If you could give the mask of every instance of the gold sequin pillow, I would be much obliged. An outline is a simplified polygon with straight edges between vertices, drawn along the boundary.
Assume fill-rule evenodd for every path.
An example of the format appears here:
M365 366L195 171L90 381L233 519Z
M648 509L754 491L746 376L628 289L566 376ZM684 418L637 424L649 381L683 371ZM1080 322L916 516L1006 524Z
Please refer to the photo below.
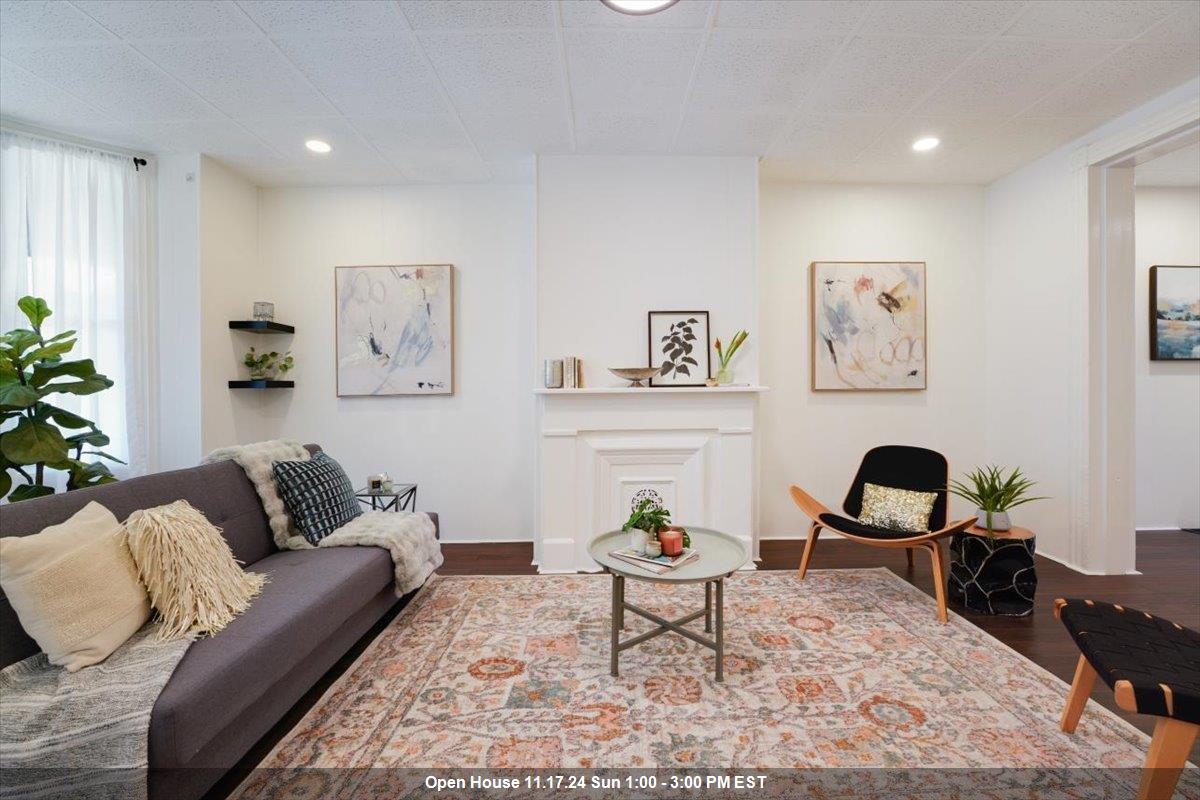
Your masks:
M859 521L875 527L898 531L919 533L928 531L929 519L938 493L913 491L864 483L862 506Z

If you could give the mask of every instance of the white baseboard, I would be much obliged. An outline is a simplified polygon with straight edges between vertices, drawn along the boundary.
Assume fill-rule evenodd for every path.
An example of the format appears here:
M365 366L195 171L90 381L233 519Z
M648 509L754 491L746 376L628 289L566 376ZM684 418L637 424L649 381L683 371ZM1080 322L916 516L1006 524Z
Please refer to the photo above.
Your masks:
M1162 527L1137 528L1135 532L1139 534L1146 533L1171 533L1184 532L1186 527L1194 529L1200 526L1200 524L1196 526Z

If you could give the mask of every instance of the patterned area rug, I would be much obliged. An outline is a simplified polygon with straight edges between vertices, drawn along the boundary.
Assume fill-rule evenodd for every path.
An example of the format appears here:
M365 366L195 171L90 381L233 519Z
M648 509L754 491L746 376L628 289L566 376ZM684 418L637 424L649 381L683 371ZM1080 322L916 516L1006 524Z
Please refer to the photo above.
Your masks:
M803 583L791 571L741 573L726 584L726 682L714 682L712 652L671 633L622 653L620 678L608 675L610 579L602 575L438 578L418 596L265 760L263 767L693 768L698 767L804 768L819 767L1141 767L1148 737L1093 702L1073 736L1057 727L1068 686L959 616L939 626L933 600L886 569L812 571ZM703 605L702 586L668 587L628 581L627 600L673 619ZM653 626L627 613L627 637ZM253 777L242 790L255 797Z

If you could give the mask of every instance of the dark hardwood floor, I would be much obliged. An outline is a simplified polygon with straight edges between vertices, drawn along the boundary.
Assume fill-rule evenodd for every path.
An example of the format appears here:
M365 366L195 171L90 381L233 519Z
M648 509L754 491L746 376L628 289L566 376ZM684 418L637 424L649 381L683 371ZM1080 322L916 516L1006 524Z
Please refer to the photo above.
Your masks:
M1041 556L1036 559L1039 581L1035 613L1025 618L995 617L953 609L957 613L1068 683L1072 679L1079 652L1052 611L1055 597L1082 597L1116 602L1164 617L1191 628L1200 630L1200 535L1182 532L1140 534L1137 540L1137 565L1142 575L1116 576L1086 576ZM206 796L206 800L223 799L301 718L395 616L401 606L397 606L315 685L281 722ZM914 569L910 572L902 549L870 548L840 539L821 540L810 569L886 567L932 597L933 591L929 561L918 552ZM532 543L461 544L442 543L445 560L440 575L534 574ZM799 562L803 540L773 540L762 542L760 569L794 570ZM1153 717L1129 714L1116 707L1111 690L1098 680L1091 699L1109 708L1149 734L1155 725ZM1200 741L1191 759L1200 762Z

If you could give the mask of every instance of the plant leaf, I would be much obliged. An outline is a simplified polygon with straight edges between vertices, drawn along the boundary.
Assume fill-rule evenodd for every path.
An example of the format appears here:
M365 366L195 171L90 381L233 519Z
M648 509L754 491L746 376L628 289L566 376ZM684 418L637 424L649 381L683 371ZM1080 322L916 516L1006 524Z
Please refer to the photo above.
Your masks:
M76 339L71 339L64 341L49 343L27 354L22 359L28 363L44 359L54 359L70 351L76 344Z
M4 334L0 338L0 342L9 352L10 358L18 358L29 348L39 344L40 340L36 332L26 329L15 329Z
M94 427L92 422L71 412L43 402L38 409L39 417L52 420L62 428L75 429Z
M15 381L4 381L0 386L0 405L9 408L26 408L36 403L39 398L38 392L30 387Z
M39 462L58 461L65 457L68 447L66 442L57 428L45 422L25 417L19 422L15 429L6 432L0 438L0 449L5 457L15 464L31 464Z
M54 494L54 488L35 484L23 484L12 490L7 499L11 503L43 496Z
M18 307L30 321L35 329L39 328L42 322L52 314L46 302L41 298L29 296L27 295L19 299L17 303Z
M13 481L7 469L0 471L0 499L3 499L11 489Z
M79 445L84 444L99 447L107 446L111 441L109 437L98 430L93 429L87 432L66 437L65 441L73 445Z

